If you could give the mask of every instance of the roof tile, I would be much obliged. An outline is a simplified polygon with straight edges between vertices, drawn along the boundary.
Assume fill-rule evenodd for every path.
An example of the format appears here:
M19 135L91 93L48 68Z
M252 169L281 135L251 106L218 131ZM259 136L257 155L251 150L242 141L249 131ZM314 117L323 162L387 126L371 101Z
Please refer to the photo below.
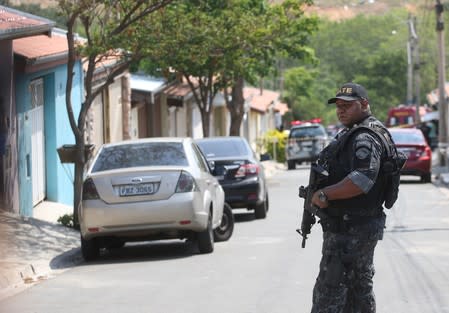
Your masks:
M32 36L38 34L43 34L50 31L50 29L56 24L49 20L23 12L6 7L0 5L0 39L14 39L23 37Z
M68 51L68 46L66 37L61 35L57 35L53 34L52 37L42 35L31 37L27 37L13 40L13 45L14 53L23 56L28 59L35 59L59 54L64 53Z

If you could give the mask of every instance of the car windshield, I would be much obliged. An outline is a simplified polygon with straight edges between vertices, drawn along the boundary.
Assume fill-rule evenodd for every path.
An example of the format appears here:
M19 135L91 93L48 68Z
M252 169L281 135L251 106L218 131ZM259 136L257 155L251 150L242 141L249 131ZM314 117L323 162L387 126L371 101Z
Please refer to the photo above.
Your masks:
M153 142L148 142L146 143L126 144L107 147L102 149L93 167L92 172L97 172L121 168L125 168L145 166L187 166L188 162L183 147L181 143Z
M391 131L391 134L395 143L398 144L423 144L425 143L425 139L421 132L409 132Z
M323 127L316 126L312 126L310 127L305 127L295 128L291 129L290 133L290 137L293 138L311 137L324 136L326 135L325 130Z
M249 154L246 144L241 140L219 140L215 141L203 141L197 142L201 150L206 157L207 158L221 157L240 156Z

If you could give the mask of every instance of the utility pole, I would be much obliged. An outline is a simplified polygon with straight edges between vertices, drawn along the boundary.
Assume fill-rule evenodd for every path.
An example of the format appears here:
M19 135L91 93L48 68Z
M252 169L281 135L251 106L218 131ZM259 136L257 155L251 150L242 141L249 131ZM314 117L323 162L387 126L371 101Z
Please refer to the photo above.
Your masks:
M407 105L411 106L411 105L415 104L416 109L415 116L415 124L420 122L419 106L420 106L420 63L419 57L418 36L416 30L416 17L412 17L409 13L408 22L409 38L407 44Z
M416 114L415 119L416 123L420 123L421 122L420 111L419 113L421 103L420 100L421 95L420 94L420 63L419 44L419 40L416 29L416 17L414 17L412 23L412 34L414 41L414 50L415 54L414 61L414 74L415 96Z
M441 0L437 0L436 9L436 27L438 44L439 58L438 70L439 92L439 138L438 148L439 154L439 164L444 167L447 163L447 145L448 141L447 126L447 106L445 88L445 57L444 34L444 23L443 12L444 8L440 1Z
M413 51L414 49L412 37L412 23L410 18L410 14L409 13L408 24L409 34L409 38L407 42L407 95L406 104L408 105L412 105L413 101Z
M412 93L413 95L413 78L412 80L413 74L413 68L412 53L412 49L410 41L407 41L407 92L406 105L411 105L413 101L412 98L413 98Z

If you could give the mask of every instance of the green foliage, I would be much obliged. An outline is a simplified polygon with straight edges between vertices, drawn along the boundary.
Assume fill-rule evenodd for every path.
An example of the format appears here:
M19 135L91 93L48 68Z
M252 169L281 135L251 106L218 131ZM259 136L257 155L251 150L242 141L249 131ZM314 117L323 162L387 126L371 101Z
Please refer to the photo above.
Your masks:
M64 214L64 215L59 217L57 220L57 222L62 224L63 225L67 227L73 228L74 226L73 214Z
M285 163L285 148L288 137L285 132L282 132L276 129L273 130L270 130L266 132L263 138L263 147L264 151L270 155L271 159L275 160L280 163Z
M340 21L321 20L318 31L311 36L311 46L320 62L315 66L297 64L285 71L285 79L283 97L292 110L293 119L307 119L316 117L319 113L325 124L337 123L334 107L326 105L327 99L335 95L335 91L343 82L354 81L360 83L367 88L372 111L381 120L385 120L388 109L402 103L406 103L407 83L407 55L406 44L408 40L408 13L405 8L397 8L384 15L359 15L354 18ZM437 77L435 60L437 60L435 30L435 23L429 23L429 11L418 12L417 32L419 37L420 59L420 103L426 103L426 94L437 86Z
M279 55L283 55L306 60L313 60L313 52L307 45L309 36L317 27L318 20L313 17L305 17L302 6L310 1L287 0L275 5L265 0L233 0L227 1L205 0L183 0L170 7L159 15L153 15L148 23L154 31L146 34L140 41L146 43L146 58L140 67L151 74L155 71L168 72L168 68L182 74L185 78L194 77L199 83L199 92L195 99L203 116L208 114L214 94L224 87L234 87L241 77L248 83L256 84L258 77L263 77L272 71ZM207 117L203 119L204 136L208 135L204 126L208 121ZM240 104L230 103L227 107L231 110ZM243 108L234 110L243 115Z

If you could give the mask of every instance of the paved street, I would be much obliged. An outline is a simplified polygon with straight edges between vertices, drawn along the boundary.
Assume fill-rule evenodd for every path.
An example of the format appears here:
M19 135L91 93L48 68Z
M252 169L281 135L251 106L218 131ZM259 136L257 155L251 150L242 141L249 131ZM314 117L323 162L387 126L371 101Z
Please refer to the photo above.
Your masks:
M295 231L298 225L302 202L297 196L297 186L307 183L308 169L304 166L292 171L280 171L270 181L270 210L266 220L254 220L253 215L243 211L237 212L235 231L230 241L216 244L214 253L209 255L198 255L192 245L178 242L146 243L142 245L128 245L123 249L106 254L97 262L79 265L1 302L0 308L9 313L97 312L158 312L209 313L271 313L310 312L311 294L320 259L321 230L315 226L305 249L300 249L300 240ZM375 287L378 304L378 312L449 312L447 296L449 292L448 262L449 244L446 239L449 231L449 220L447 212L448 190L429 184L418 183L413 177L402 184L400 200L395 208L388 212L388 225L384 240L379 243L375 259L376 268Z

